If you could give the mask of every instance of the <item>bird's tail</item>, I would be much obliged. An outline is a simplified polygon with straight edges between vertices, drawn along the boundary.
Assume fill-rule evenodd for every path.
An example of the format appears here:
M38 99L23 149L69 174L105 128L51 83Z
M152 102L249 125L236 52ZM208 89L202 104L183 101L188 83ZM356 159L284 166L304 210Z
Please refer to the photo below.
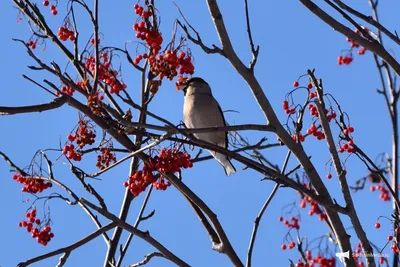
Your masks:
M222 165L227 176L229 176L234 173L236 173L236 169L235 168L229 159L229 158L222 154L218 153L212 153L212 154L217 161Z

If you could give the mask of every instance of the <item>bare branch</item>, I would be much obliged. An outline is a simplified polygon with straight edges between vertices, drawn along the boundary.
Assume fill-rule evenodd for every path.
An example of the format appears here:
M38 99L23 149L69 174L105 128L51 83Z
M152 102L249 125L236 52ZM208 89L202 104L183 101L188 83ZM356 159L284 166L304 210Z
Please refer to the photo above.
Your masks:
M398 75L400 75L400 65L393 56L388 53L380 43L374 40L367 40L336 20L316 5L316 4L309 0L299 0L302 4L323 21L337 31L348 37L380 57L389 64Z
M384 33L386 35L392 40L399 45L400 45L400 38L396 35L398 34L394 34L372 17L364 14L352 8L342 1L340 0L333 0L339 7L346 11L370 24L380 31Z
M44 104L16 107L10 107L0 106L0 116L3 115L10 115L26 113L41 112L56 109L62 106L67 102L67 98L63 96L62 97L54 99L54 100L48 103Z
M137 228L142 221L149 218L150 215L145 218L144 219L143 214L147 206L148 201L151 195L153 188L153 187L154 186L150 185L149 189L146 195L141 208L137 216L136 223L135 221L134 227ZM116 267L117 267L121 266L123 259L129 247L131 241L134 235L132 234L134 233L130 233L122 249L121 248L120 256L116 264ZM154 214L154 209L153 212L150 214Z
M277 183L274 187L269 196L263 205L259 213L255 219L254 222L253 231L251 237L247 255L246 267L251 267L252 265L252 255L255 242L259 224L265 211L270 203L277 192L279 188L280 184ZM291 155L290 151L288 152L281 170L281 173L284 174Z
M146 264L154 257L163 257L165 256L161 253L157 252L154 252L147 254L143 260L135 264L127 266L128 267L136 267L141 266Z
M121 220L116 216L101 208L97 206L83 198L81 198L80 201L83 204L88 206L102 215L115 223L120 227L137 236L151 245L160 251L164 256L164 257L168 259L179 266L190 267L188 264L179 258L164 246L152 237L151 237L149 232L145 232L141 231Z
M255 47L253 40L250 22L250 18L248 4L248 0L244 0L245 5L246 23L249 41L251 50L253 57L253 58L250 64L250 69L253 71L256 64L259 52L259 46Z

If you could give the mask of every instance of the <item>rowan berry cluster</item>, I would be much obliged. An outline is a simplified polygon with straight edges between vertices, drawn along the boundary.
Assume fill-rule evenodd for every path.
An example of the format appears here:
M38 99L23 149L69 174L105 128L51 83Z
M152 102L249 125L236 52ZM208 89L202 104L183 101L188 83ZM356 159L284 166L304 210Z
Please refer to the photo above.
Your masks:
M289 106L289 102L285 100L283 103L283 108L285 111L285 113L289 115L290 114L295 114L296 112L295 108L290 108Z
M164 77L171 80L179 74L178 78L178 82L184 80L186 75L192 75L194 72L194 67L191 56L180 50L180 47L173 49L173 45L171 44L169 49L167 49L163 52L160 52L163 41L162 35L158 30L156 26L152 24L149 20L154 15L152 9L148 8L147 10L138 4L134 5L135 11L140 17L139 21L133 25L133 28L136 32L136 37L146 42L147 47L149 48L149 53L139 54L136 57L133 62L135 65L139 64L142 59L147 59L150 65L150 69L154 75L159 77L161 81Z
M98 155L97 158L96 166L101 170L105 169L106 168L111 164L109 163L115 163L116 161L116 157L111 147L103 147L101 148L100 149L101 155Z
M307 206L307 202L310 206L310 209L308 213L311 217L312 216L315 214L319 215L319 220L323 220L327 219L327 214L322 211L317 202L313 201L311 197L305 195L300 203L300 208L306 208Z
M94 92L96 93L89 94L87 100L87 105L95 115L99 115L101 110L100 101L104 100L104 96L99 94L98 92Z
M118 71L111 69L111 64L107 53L102 53L101 55L99 64L98 69L98 79L103 82L110 87L109 91L111 94L115 93L117 94L123 89L127 88L127 85L117 79L118 73L119 75ZM94 75L96 67L96 61L95 57L91 56L86 57L85 66L87 70L88 70Z
M336 267L336 258L334 257L329 257L331 258L324 257L318 254L314 257L313 258L312 253L310 250L306 250L305 253L305 259L308 261L305 263L304 264L303 260L299 260L296 264L295 266L298 267Z
M40 193L46 189L52 187L52 182L41 179L36 179L32 177L24 176L18 173L13 175L12 178L19 183L23 184L24 185L22 189L23 192L31 193L35 194L36 193Z
M69 134L68 136L68 140L72 142L75 141L77 145L79 145L80 150L81 149L86 145L92 145L95 141L96 136L94 127L93 126L89 124L89 122L82 119L80 119L78 124L80 125L76 131L75 135Z
M283 217L279 217L278 219L281 223L282 221L284 225L289 228L300 229L299 220L299 218L293 216L290 218L290 222L289 220L285 220Z
M76 161L81 161L82 157L80 152L75 150L75 146L72 144L68 144L70 145L65 145L63 149L62 154L67 156L68 159Z
M34 50L37 46L37 41L38 40L34 41L31 40L27 42L26 45L32 49Z
M155 26L156 25L152 25L148 19L152 17L153 15L152 9L148 8L146 9L138 4L134 5L135 12L139 17L139 21L133 25L133 28L136 32L136 37L141 40L145 41L150 50L153 55L157 55L161 49L162 41L163 43L163 38L161 34Z
M51 5L50 8L52 15L54 15L54 16L58 14L57 7L55 5ZM43 5L47 7L48 5L49 7L50 3L48 0L44 0L43 3Z
M391 247L390 247L393 252L396 253L400 253L400 249L399 248L398 243L399 242L395 241L393 243L392 241Z
M294 241L292 241L287 244L289 245L283 244L281 245L281 249L284 250L288 249L286 248L291 249L293 249L296 245Z
M309 128L307 131L308 136L309 135L312 135L316 137L318 140L322 140L326 138L324 133L322 131L318 130L317 126L313 123Z
M299 132L291 135L292 139L296 141L299 139L300 142L304 142L307 136L315 136L318 140L322 140L326 138L325 134L320 130L320 126L316 124L315 120L319 118L319 113L316 105L310 102L313 98L317 97L317 92L313 91L313 84L309 83L305 86L300 86L299 80L297 80L292 83L296 90L300 88L305 88L308 92L308 103L307 107L309 111L311 116L315 118L310 126L307 130L306 135ZM335 119L336 119L337 115L335 111L331 109L329 110L325 108L324 111L328 122L330 122ZM296 109L290 106L289 107L289 103L286 99L283 103L283 107L286 114L290 115L292 114L296 114Z
M20 222L18 223L19 227L24 227L28 233L31 233L32 238L35 238L39 244L46 246L51 240L54 236L54 233L51 232L51 227L47 224L43 226L41 226L42 223L40 219L36 217L37 213L35 208L25 214L27 219Z
M351 54L347 56L338 56L338 65L348 65L352 63L354 59L352 55Z
M391 199L389 190L384 186L382 185L377 185L375 186L371 186L370 189L371 192L378 191L380 191L379 198L383 200L384 201L390 201Z
M150 69L154 75L159 76L161 79L165 77L170 80L179 74L182 78L186 74L192 75L194 72L194 67L191 60L191 56L182 51L178 55L178 50L171 50L164 50L164 54L160 54L157 56L153 56L153 55L149 57Z
M124 182L124 186L127 187L134 196L137 196L146 189L148 185L153 184L154 187L159 190L166 190L171 184L161 175L158 179L153 173L154 171L158 171L166 173L174 173L178 172L182 168L190 168L194 165L190 160L190 155L187 153L181 152L176 149L167 149L163 148L160 152L159 155L149 159L149 160L145 165L142 170L139 171L130 176L126 182Z
M190 160L190 154L179 151L176 149L168 149L162 148L158 156L156 156L150 160L148 165L150 169L158 170L165 173L174 173L178 172L182 168L189 168L193 167L193 163Z
M68 134L67 138L69 142L76 142L77 146L76 148L74 144L69 144L65 145L63 149L62 154L66 155L68 159L78 161L82 160L80 149L87 145L92 145L95 141L96 136L94 126L88 122L83 119L79 119L78 127L75 134Z
M73 94L75 91L74 89L68 86L63 86L61 90L62 92L70 96L73 96Z
M343 152L354 153L356 150L354 146L354 142L353 139L351 139L347 142L342 144L338 151L338 152L343 153ZM352 127L349 128L352 129Z
M361 48L357 51L358 56L359 55L363 55L366 53L367 49L364 47L362 47L357 43L353 40L348 37L346 37L346 40L349 44L350 42L350 51L348 55L345 56L341 56L343 55L338 56L338 65L348 65L352 63L354 59L352 53L351 53L353 49ZM360 31L357 28L355 31L356 34L361 35ZM369 32L369 31L366 27L362 27L365 31Z
M319 117L319 114L316 106L311 103L309 103L308 106L309 112L310 110L310 115L317 118ZM337 114L333 111L334 110L330 111L327 109L324 110L324 111L327 118L328 122L330 122L337 117ZM310 95L312 93L311 91ZM315 97L314 94L313 97ZM332 113L329 113L330 112Z
M68 41L66 40L74 41L75 39L75 33L74 31L69 29L67 24L63 26L61 26L58 30L58 35L57 33L58 38L62 41Z
M291 136L294 141L297 141L297 137L299 137L300 142L304 142L305 140L305 136L303 136L300 132L297 136L297 134L292 134Z

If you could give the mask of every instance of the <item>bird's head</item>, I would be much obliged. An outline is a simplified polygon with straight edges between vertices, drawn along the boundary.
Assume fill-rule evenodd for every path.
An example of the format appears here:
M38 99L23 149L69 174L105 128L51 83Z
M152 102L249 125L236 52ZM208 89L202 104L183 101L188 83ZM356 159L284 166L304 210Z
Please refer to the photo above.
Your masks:
M197 77L193 77L178 85L179 89L182 90L185 96L195 94L203 94L212 95L211 89L208 83L201 78Z

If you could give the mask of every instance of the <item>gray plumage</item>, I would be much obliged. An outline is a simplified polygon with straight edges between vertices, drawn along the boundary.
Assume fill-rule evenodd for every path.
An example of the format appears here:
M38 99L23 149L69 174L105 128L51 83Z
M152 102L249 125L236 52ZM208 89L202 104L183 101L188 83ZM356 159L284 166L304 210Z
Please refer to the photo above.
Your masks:
M197 128L218 127L227 126L221 109L218 103L213 96L209 84L202 79L197 77L189 79L185 84L180 86L184 94L184 101L183 116L184 122L187 128ZM228 148L228 132L221 132L198 133L194 133L194 136L198 139L212 143L221 147ZM235 168L231 163L229 158L222 154L208 150L211 154L224 168L226 175L229 175L236 172Z

